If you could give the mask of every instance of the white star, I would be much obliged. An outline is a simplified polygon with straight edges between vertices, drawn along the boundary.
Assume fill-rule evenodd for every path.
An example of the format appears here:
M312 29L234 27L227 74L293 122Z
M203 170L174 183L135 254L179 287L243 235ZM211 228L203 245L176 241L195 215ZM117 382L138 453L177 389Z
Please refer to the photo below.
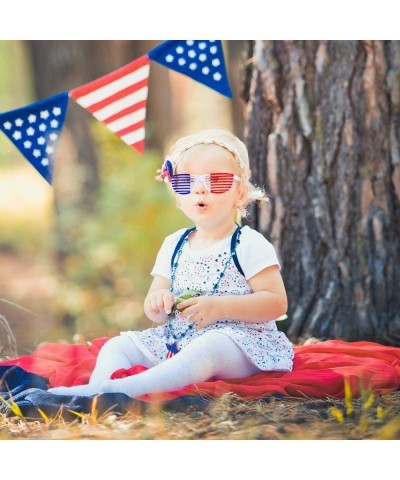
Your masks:
M58 134L57 134L53 132L53 134L52 132L49 136L50 140L54 141L57 140L58 136Z
M60 123L56 120L51 120L50 124L52 128L57 128L59 124Z
M34 157L37 158L41 156L41 154L40 150L36 149L34 149L33 154Z
M26 131L27 135L29 136L33 136L35 132L35 129L33 127L29 127Z
M6 130L10 130L12 126L11 122L8 121L3 124L3 125Z
M22 137L21 132L19 131L15 131L12 136L15 140L20 140Z
M23 145L24 145L24 147L28 149L29 148L32 146L32 142L28 140L26 141L25 141Z
M222 77L222 75L218 72L214 73L213 76L214 80L219 81Z
M206 75L210 72L210 69L207 67L203 67L202 69L202 73Z
M43 132L46 131L47 128L45 124L43 123L39 125L39 130Z
M45 120L49 117L50 113L49 114L48 110L43 110L45 111L41 111L40 114L40 118L44 119Z
M186 43L188 46L192 46L194 43L195 42L191 40L187 40L189 41L186 41Z
M204 62L207 58L207 55L203 53L199 56L200 61Z
M216 67L220 65L220 60L217 58L216 58L212 60L212 65Z
M51 146L47 146L46 151L46 153L50 154L54 153L54 148Z
M199 49L204 50L206 47L206 43L204 42L200 42L198 46Z
M23 120L19 118L15 120L15 124L17 127L21 127L23 123Z
M165 58L165 60L169 63L173 61L174 60L174 56L170 54L168 54Z
M176 49L176 51L178 54L182 54L184 52L184 48L182 46L178 46Z
M56 116L62 115L61 114L61 108L59 107L54 107L52 111L52 113Z
M195 50L192 50L192 49L188 51L188 55L190 58L194 58L196 55L196 54Z
M210 51L212 54L216 54L218 50L217 47L218 46L212 46L210 47Z
M36 117L37 119L36 115L32 114L30 114L28 118L29 123L33 123L36 122Z
M41 162L42 165L44 166L48 166L49 164L49 160L47 158L43 158Z
M191 63L189 66L190 69L192 70L196 70L197 66L197 64L195 63Z
M46 143L45 138L41 136L41 138L40 136L37 140L37 143L40 145L44 145Z
M179 65L180 65L182 66L186 64L186 60L183 58L179 58L178 61Z

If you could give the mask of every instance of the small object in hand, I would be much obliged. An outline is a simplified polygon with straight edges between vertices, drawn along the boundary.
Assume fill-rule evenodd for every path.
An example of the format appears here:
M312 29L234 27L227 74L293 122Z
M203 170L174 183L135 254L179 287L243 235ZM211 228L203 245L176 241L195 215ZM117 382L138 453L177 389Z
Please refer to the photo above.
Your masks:
M203 292L195 290L188 290L183 292L180 296L176 298L175 303L173 310L176 309L181 312L185 310L185 308L179 308L180 303L193 297L197 297L203 295Z

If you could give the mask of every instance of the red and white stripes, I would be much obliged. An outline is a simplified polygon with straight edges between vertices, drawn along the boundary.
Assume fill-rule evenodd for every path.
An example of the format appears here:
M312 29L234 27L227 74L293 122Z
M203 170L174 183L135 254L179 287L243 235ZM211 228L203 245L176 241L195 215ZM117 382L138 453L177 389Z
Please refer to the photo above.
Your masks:
M106 125L111 131L117 135L127 144L133 147L143 154L144 147L146 106L148 92L148 83L150 67L148 55L144 55L123 67L78 88L71 90L70 94L82 107L86 109L95 117Z

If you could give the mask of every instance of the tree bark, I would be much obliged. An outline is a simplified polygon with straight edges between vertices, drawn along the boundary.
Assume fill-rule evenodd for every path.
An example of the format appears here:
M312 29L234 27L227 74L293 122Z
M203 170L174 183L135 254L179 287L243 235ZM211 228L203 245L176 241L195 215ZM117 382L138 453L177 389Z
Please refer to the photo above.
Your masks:
M55 204L56 251L59 269L63 271L64 262L73 251L76 243L76 222L95 212L96 206L96 196L99 186L99 162L97 152L90 133L91 116L85 112L74 101L70 101L59 146L56 152L53 181ZM68 91L109 72L113 68L110 59L115 57L111 54L108 42L98 41L27 41L32 66L35 92L37 99L44 99L57 93Z
M247 44L247 62L250 66L243 80L242 96L247 101L246 140L249 150L254 182L264 186L272 198L270 203L252 207L249 222L270 239L277 249L282 263L282 272L288 293L289 303L287 334L294 341L311 337L322 339L371 340L387 344L400 345L400 79L400 41L257 41Z
M116 55L113 50L118 47L111 42L101 41L27 41L32 64L35 92L38 99L43 99L57 93L70 90L109 72L114 68ZM64 144L68 144L69 156L67 163L73 163L76 170L76 185L71 200L80 205L84 211L91 211L94 207L95 195L99 186L99 172L98 157L89 130L92 117L84 112L74 102L70 101L66 120L63 130ZM63 151L59 149L56 156L61 160L57 163L56 172L65 162Z

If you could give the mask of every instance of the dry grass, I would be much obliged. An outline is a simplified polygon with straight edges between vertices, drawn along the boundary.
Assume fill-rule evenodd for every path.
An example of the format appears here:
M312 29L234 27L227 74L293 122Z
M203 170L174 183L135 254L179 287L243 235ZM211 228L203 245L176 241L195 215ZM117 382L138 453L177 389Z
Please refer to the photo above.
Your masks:
M354 399L328 399L277 398L248 402L241 401L236 395L228 394L211 402L206 408L190 406L186 411L164 411L159 407L151 407L144 416L133 412L120 417L110 413L97 417L95 409L90 414L84 415L71 422L67 422L59 415L52 419L44 417L40 421L16 416L7 418L0 415L0 439L8 440L17 439L74 440L82 439L99 440L323 440L368 439L383 440L400 439L400 391L382 396L372 396L366 391L362 398Z

